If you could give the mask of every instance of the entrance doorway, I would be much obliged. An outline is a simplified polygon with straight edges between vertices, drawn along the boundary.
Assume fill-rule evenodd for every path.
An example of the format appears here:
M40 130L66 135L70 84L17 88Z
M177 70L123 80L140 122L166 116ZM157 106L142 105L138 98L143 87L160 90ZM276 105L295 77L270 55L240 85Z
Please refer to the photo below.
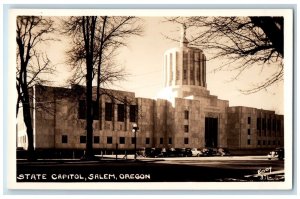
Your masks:
M205 147L217 147L218 145L218 118L205 117Z

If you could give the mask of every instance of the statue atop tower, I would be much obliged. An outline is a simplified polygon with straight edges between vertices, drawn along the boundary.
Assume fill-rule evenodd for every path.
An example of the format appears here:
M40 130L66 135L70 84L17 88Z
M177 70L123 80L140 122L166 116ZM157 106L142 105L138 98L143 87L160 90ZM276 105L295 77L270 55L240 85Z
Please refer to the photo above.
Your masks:
M187 27L185 23L183 23L181 29L181 34L180 43L180 47L187 47L188 43L188 41L186 37L186 31Z

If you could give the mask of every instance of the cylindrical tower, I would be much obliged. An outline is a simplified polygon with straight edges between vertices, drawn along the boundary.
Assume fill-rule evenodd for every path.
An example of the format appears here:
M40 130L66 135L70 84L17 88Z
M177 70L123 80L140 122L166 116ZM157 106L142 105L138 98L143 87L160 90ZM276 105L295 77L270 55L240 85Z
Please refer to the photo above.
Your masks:
M186 34L186 28L184 25L181 35L180 44L178 48L173 48L166 51L164 55L164 73L165 87L181 86L185 86L189 85L202 87L206 88L206 58L202 50L198 49L199 48L188 47L188 41L185 36Z

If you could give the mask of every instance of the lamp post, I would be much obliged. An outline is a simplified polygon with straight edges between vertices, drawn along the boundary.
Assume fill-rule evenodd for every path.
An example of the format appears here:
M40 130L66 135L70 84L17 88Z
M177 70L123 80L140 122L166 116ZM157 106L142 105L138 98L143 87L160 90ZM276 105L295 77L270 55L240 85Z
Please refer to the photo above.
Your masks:
M133 123L132 126L132 131L134 134L134 140L135 138L134 146L134 160L136 160L136 147L137 143L136 134L138 130L138 127L136 123Z

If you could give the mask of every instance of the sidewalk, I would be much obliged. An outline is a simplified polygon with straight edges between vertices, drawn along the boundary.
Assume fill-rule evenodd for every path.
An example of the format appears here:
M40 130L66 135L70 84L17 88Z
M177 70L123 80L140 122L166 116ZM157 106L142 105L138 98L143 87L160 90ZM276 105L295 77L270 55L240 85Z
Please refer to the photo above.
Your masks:
M125 162L131 162L135 161L134 159L134 155L129 155L125 156L124 154L122 155L112 155L95 155L96 159L97 158L99 159L91 160L82 160L79 158L74 159L70 158L53 159L47 158L42 159L38 159L34 161L30 161L26 159L17 159L17 164L29 164L27 163L34 164L39 164L44 163L51 164L70 163L76 163L80 164L89 163L110 162L120 161ZM146 158L138 156L136 159L136 161L158 161L163 159L157 158Z
M140 160L200 160L198 161L203 160L268 160L267 156L263 155L259 156L218 156L200 157L159 157L155 158L149 157L137 156L137 159ZM123 155L117 155L117 159L129 159L134 159L134 155L127 155L127 158L125 158L125 157L124 153ZM103 157L103 158L112 159L116 159L116 155L103 155ZM102 156L98 155L95 156L99 157L102 157Z
M222 156L200 157L161 157L155 158L149 157L137 156L136 160L139 161L187 161L191 160L196 161L208 161L216 161L220 160L224 161L245 160L267 160L267 156ZM100 159L96 160L88 160L84 161L79 159L70 159L66 158L58 159L38 159L35 161L29 161L26 159L17 159L17 163L28 162L39 163L43 162L56 163L86 163L106 161L134 161L134 155L132 154L128 155L120 154L118 155L95 155L95 156ZM272 161L274 160L269 160Z

